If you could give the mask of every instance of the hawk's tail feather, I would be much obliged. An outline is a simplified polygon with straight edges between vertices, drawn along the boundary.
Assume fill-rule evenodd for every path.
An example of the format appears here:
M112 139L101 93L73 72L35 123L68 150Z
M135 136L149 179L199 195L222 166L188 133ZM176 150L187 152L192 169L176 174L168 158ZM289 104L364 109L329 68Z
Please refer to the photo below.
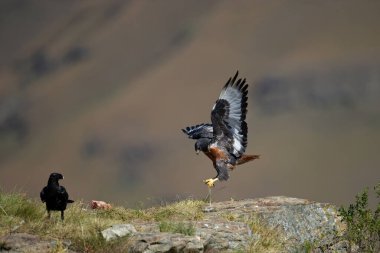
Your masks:
M238 165L240 165L256 159L259 159L260 157L260 155L243 155L238 159L237 164Z

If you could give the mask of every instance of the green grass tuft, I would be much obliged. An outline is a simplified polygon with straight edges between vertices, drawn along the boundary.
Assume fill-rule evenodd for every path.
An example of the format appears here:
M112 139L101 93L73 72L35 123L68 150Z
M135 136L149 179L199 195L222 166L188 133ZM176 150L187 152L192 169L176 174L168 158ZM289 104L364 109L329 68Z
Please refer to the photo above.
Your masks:
M255 215L254 214L248 222L249 226L251 230L257 237L253 239L248 247L247 252L269 252L267 253L276 252L281 252L284 250L285 240L282 236L282 233L279 231L266 225L260 218Z
M44 208L40 205L29 199L24 195L20 193L7 194L5 193L0 193L0 217L5 218L5 217L14 216L18 217L26 221L30 221L40 219L44 212Z
M180 233L182 234L191 236L195 234L196 230L193 224L191 223L177 222L163 221L159 223L159 226L160 232Z
M339 210L339 214L347 225L347 231L345 237L350 243L350 248L351 248L355 245L359 248L360 252L380 252L380 201L377 205L377 207L374 212L369 208L368 203L368 189L365 189L364 191L356 196L356 200L354 204L350 204L348 208L341 207ZM378 199L380 200L380 183L374 187ZM351 251L353 249L348 249Z
M147 209L147 213L153 220L158 221L162 221L168 219L173 219L200 220L203 216L202 207L205 203L203 201L191 200L183 200L185 201L176 202L172 204L166 205L164 206Z

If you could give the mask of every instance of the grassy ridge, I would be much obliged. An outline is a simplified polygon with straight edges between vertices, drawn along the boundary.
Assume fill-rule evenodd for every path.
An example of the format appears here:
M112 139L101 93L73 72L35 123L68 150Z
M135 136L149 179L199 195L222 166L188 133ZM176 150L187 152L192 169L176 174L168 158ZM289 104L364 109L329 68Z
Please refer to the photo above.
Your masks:
M204 203L201 201L187 200L168 205L141 210L116 207L110 210L89 210L83 202L76 202L68 207L65 213L65 221L61 223L59 213L53 213L52 218L49 220L46 213L44 203L29 199L23 193L8 193L0 192L0 236L13 232L24 232L40 236L43 238L53 239L57 241L57 252L64 252L62 245L64 241L70 241L72 249L80 251L91 252L99 252L108 251L112 248L116 250L123 250L119 247L126 247L126 241L122 239L110 242L106 242L101 235L101 231L115 224L122 223L128 223L142 221L154 221L163 224L176 220L199 220L203 215L201 208Z
M150 223L155 223L160 232L180 233L186 235L197 235L196 225L198 221L205 220L212 222L213 216L226 222L236 221L245 223L250 229L252 237L243 250L238 252L282 252L286 246L286 239L282 231L269 227L266 223L253 213L249 218L242 218L233 213L223 212L211 215L203 212L203 206L208 204L202 201L188 199L170 204L146 209L130 209L118 206L108 210L92 210L84 203L79 201L71 204L65 212L65 222L61 221L59 212L53 213L52 218L48 220L44 204L39 201L27 198L25 194L19 193L6 193L0 191L0 237L12 233L26 233L38 236L42 238L55 241L53 252L67 252L66 248L69 243L70 249L80 252L125 252L128 248L128 238L124 237L107 243L101 235L101 231L115 224L126 223L131 223L138 226L145 222ZM346 224L347 228L342 238L336 238L337 242L341 240L349 241L349 248L357 248L365 252L378 252L380 233L380 202L375 210L371 210L368 205L368 191L364 192L356 196L356 202L347 208L342 207L338 210L341 218ZM322 249L330 245L319 245L318 241L308 241L301 245L298 252L312 252L316 248ZM380 183L374 189L380 199ZM0 239L0 252L5 244Z
M48 220L44 204L39 201L28 199L25 194L19 193L8 193L0 192L0 237L12 232L23 232L39 236L44 239L51 239L56 241L56 247L52 252L66 252L64 244L69 241L71 245L69 248L81 252L125 252L128 247L128 238L123 238L109 242L106 242L101 235L101 231L115 224L124 223L156 222L160 232L181 233L187 235L194 235L196 231L194 224L205 217L202 208L206 203L202 201L194 200L185 200L162 206L145 209L130 209L122 207L114 207L108 210L90 210L87 205L82 202L71 203L65 213L65 221L61 222L59 212L52 213L52 218ZM282 247L281 243L277 242L279 234L274 229L269 229L255 218L247 224L254 231L262 236L248 245L249 252L275 252ZM235 220L232 216L221 217L227 221Z

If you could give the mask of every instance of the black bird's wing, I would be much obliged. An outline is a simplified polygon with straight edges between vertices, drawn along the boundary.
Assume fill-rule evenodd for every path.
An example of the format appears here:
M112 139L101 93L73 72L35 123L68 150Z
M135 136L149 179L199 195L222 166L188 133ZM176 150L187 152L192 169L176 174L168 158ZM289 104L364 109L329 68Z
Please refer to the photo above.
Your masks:
M69 196L65 188L66 187L60 186L59 185L57 192L57 199L63 203L68 203Z
M213 128L212 124L207 123L204 123L193 126L190 126L183 129L181 130L186 134L187 134L189 138L194 139L206 138L211 139L213 138Z
M40 198L42 202L46 202L47 196L46 197L47 193L47 187L44 187L40 193Z
M245 122L247 110L247 103L248 85L245 79L237 79L238 75L238 71L234 77L229 79L223 88L219 97L215 104L211 113L211 117L213 129L213 136L214 140L224 144L224 147L238 159L245 151L247 144L247 131L248 133L247 123Z
M69 199L69 197L68 193L65 188L64 186L59 186L58 195L61 200L65 203L74 203L74 200Z

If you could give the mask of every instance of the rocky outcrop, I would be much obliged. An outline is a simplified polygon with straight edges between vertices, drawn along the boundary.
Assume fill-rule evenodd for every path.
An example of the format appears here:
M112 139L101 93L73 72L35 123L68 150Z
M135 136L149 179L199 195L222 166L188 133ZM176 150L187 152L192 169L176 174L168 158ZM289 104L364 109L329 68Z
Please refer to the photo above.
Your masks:
M266 197L268 198L251 199L213 203L212 205L205 204L196 216L187 219L182 216L170 218L160 221L159 219L131 220L125 224L117 224L103 230L101 234L105 240L110 241L118 238L117 242L122 243L127 252L142 253L165 252L297 252L337 252L341 253L348 252L348 242L342 239L345 227L337 215L336 209L333 205L314 202L302 199L283 197ZM70 252L70 241L43 240L34 235L13 233L0 239L0 252L51 252L60 249Z
M323 204L301 199L282 197L268 197L270 198L252 199L214 203L210 206L205 206L202 219L195 221L188 221L195 229L194 235L185 235L178 233L159 233L158 223L141 223L135 225L138 232L129 238L129 252L234 252L238 251L267 252L292 252L312 247L315 252L346 252L347 243L339 241L339 237L345 228L337 216L336 208L329 204Z
M55 240L43 240L37 236L25 233L16 233L10 234L5 236L1 238L0 243L0 252L13 253L22 253L26 252L31 253L56 252L59 252L60 249L64 250L69 253L76 253L73 251L68 249L71 243L68 240L62 243Z

